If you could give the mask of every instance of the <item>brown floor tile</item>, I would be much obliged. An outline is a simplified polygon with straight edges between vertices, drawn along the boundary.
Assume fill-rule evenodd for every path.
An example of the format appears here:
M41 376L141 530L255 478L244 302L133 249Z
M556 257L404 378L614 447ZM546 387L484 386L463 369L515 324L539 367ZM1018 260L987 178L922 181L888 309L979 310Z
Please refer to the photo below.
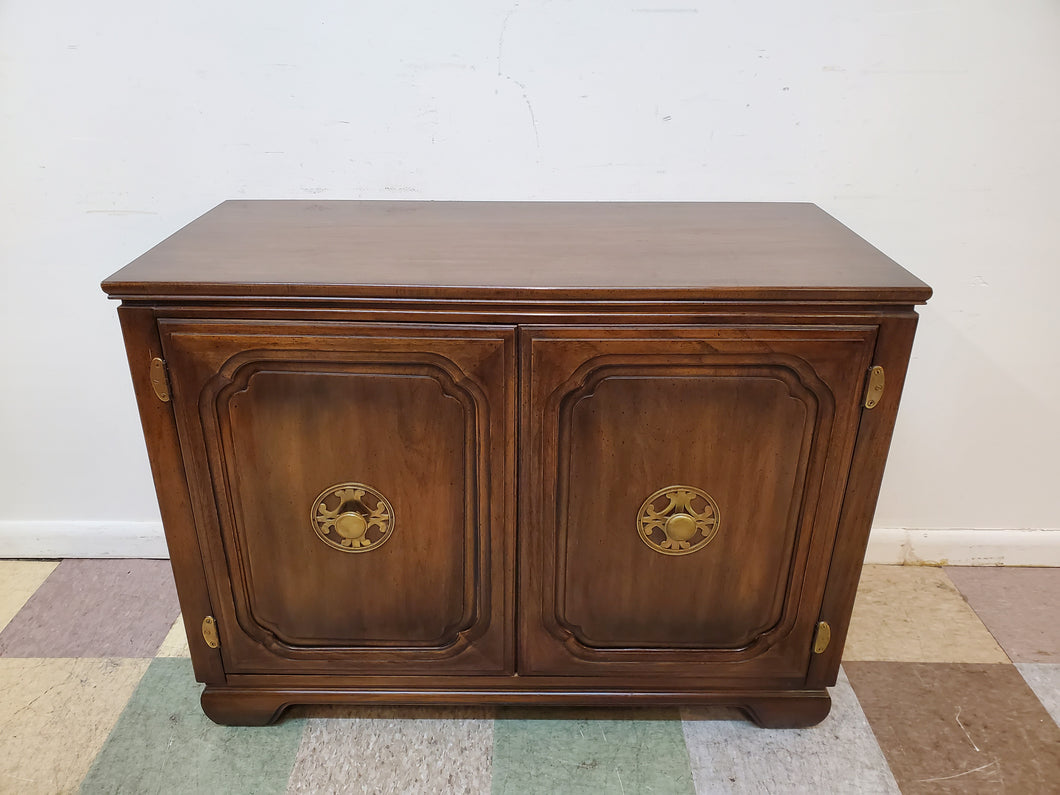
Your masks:
M1008 658L944 572L940 568L883 565L866 565L863 570L843 655L844 662L862 660L878 661L1008 663Z
M984 567L947 567L945 571L1013 661L1021 662L1060 663L1060 568Z
M91 560L63 560L0 634L0 657L153 657L171 628L179 610L169 562L164 560L95 559Z
M854 662L843 666L902 792L907 793L1055 793L1060 783L1060 730L1013 665L1001 664Z

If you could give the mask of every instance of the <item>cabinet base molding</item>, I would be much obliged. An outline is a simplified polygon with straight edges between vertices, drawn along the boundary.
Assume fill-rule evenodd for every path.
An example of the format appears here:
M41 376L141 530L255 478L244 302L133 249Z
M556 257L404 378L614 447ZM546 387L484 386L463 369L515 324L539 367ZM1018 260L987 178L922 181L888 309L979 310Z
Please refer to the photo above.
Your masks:
M827 690L740 691L736 690L705 691L701 690L627 691L592 689L478 688L459 689L451 686L435 689L285 689L239 688L206 685L201 697L202 709L211 720L224 725L262 726L276 722L287 708L294 706L346 705L351 706L496 705L648 707L707 706L737 708L762 728L805 728L821 722L830 710L831 700Z

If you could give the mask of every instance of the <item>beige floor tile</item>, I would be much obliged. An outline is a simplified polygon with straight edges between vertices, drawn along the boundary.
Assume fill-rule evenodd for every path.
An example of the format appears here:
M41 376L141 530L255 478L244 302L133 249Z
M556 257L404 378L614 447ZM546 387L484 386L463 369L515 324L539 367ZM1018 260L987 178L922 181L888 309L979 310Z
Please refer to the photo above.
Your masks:
M163 641L155 657L190 657L190 650L182 616L179 616Z
M864 567L843 656L844 661L960 662L971 663L1004 663L1010 661L987 629L965 601L942 569L929 567L870 565Z
M98 753L149 663L149 659L78 659L0 658L0 792L24 795L75 791Z
M31 561L5 560L0 562L0 631L4 628L54 569L58 566L58 561Z

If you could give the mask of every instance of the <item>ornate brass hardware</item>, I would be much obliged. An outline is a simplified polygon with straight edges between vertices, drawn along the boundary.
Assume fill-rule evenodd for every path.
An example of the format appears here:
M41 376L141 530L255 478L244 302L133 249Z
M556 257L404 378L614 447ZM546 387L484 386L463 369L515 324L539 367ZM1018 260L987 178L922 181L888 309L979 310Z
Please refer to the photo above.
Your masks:
M364 552L376 549L388 540L393 532L395 523L393 508L386 498L372 487L358 483L343 483L331 486L323 491L313 503L310 516L313 528L319 538L333 548L346 552Z
M202 635L208 647L213 648L218 648L220 644L219 639L216 622L212 616L207 616L203 619L202 626Z
M868 409L874 408L879 402L883 394L885 386L885 375L883 366L873 366L869 372L868 380L865 394L864 407Z
M150 366L150 380L155 393L159 400L166 402L170 402L170 388L165 363L161 358L157 357L152 359Z
M823 653L827 648L829 644L831 636L830 627L826 621L820 621L815 634L813 650L815 654Z
M646 499L638 512L637 527L640 538L652 549L664 555L685 555L697 551L712 541L720 529L720 511L715 501L706 492L691 486L676 485L664 487L655 492Z

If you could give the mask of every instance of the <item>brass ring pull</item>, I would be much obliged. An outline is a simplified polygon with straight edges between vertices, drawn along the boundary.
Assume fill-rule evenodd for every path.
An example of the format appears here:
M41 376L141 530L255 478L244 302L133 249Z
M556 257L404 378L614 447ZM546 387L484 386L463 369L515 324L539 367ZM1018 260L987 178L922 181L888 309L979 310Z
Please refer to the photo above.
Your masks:
M374 488L360 483L343 483L328 487L314 500L311 510L311 522L316 535L329 546L344 552L366 552L376 549L389 539L394 529L394 511L388 500Z
M712 497L698 488L682 485L672 485L658 490L646 499L638 512L637 523L638 533L645 544L655 551L667 555L687 555L699 550L715 538L720 528L720 510Z

